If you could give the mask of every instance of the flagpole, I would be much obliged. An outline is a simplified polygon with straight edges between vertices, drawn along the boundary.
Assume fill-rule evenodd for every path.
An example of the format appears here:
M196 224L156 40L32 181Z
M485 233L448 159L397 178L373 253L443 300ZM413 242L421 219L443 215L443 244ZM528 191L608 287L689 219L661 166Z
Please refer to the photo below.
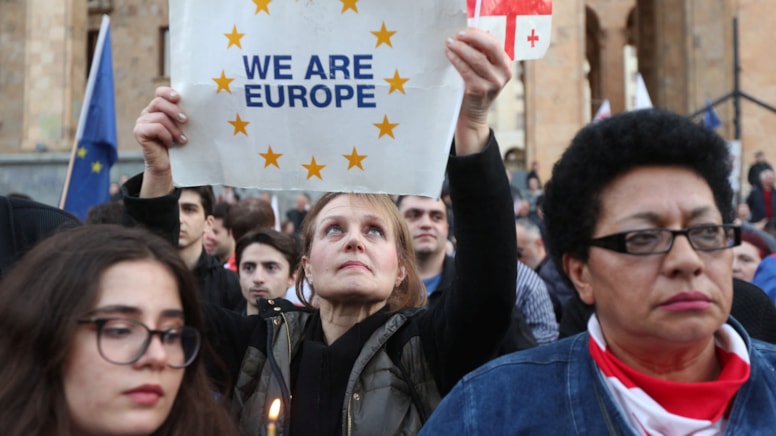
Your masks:
M475 7L474 15L472 25L474 27L478 27L479 25L479 19L480 17L482 0L476 0Z
M739 57L738 20L736 15L733 19L733 80L733 90L710 103L712 108L732 98L734 107L734 139L740 140L742 135L741 122L741 109L740 100L743 98L764 108L772 112L776 113L776 108L756 98L741 90L740 85L740 74L741 70ZM688 118L694 118L708 110L709 105L704 105L704 108L698 110L688 115Z
M72 149L59 206L60 209L64 209L67 197L79 142L82 136L96 80L104 48L106 34L110 24L110 19L108 15L103 15L96 45L96 48L92 62L83 101Z

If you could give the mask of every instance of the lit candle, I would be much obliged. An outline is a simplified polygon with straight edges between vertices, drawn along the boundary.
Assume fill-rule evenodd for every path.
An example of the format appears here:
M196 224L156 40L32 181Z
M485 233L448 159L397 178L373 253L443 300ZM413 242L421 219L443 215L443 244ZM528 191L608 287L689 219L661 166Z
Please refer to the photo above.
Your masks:
M267 425L267 436L276 436L276 421L279 415L280 407L280 399L276 397L271 404L268 415L269 421Z

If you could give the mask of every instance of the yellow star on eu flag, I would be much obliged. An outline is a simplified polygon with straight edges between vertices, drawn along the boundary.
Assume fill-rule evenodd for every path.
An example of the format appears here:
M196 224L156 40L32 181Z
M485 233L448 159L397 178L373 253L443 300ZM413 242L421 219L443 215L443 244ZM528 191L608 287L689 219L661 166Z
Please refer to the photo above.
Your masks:
M392 47L391 38L397 31L388 31L384 22L382 22L381 30L377 31L370 31L377 39L375 48L379 47L380 45L384 43L390 47Z
M270 145L266 153L259 153L260 156L265 159L265 163L264 168L266 168L270 165L274 165L275 167L279 168L278 158L282 156L282 154L274 153Z
M241 120L241 119L238 113L235 120L229 121L229 123L233 125L234 129L234 133L232 133L236 136L239 132L245 135L246 136L248 136L247 132L245 128L251 122Z
M403 85L410 79L408 78L402 78L399 74L398 69L396 69L393 78L385 78L384 80L391 85L389 90L389 94L393 93L394 91L398 91L405 95L405 93Z
M379 128L380 132L378 138L378 139L385 135L387 135L395 139L393 132L393 130L399 123L390 123L386 115L385 114L382 123L372 123L375 127Z
M93 173L97 173L98 174L100 173L103 166L100 161L96 161L91 164L91 169Z
M254 1L252 2L256 4L256 10L255 15L257 15L262 11L266 12L267 15L270 15L268 7L269 3L273 0L252 0Z
M229 78L225 76L225 72L223 69L220 78L211 78L218 85L217 92L218 94L223 90L231 94L230 84L235 78Z
M352 153L349 155L341 155L350 162L347 169L349 170L354 167L357 167L363 171L364 169L362 165L362 161L368 156L366 155L359 155L357 152L356 147L353 147Z
M242 49L241 44L241 38L246 34L242 33L238 33L236 26L235 24L231 33L223 34L228 38L229 42L227 49L234 45L241 49Z
M345 13L349 9L354 11L354 12L358 13L357 4L358 0L339 0L341 1L343 5L341 13Z
M308 172L307 177L308 181L313 176L317 177L322 181L322 177L320 173L321 169L325 168L326 165L322 165L318 164L313 156L310 164L303 164L302 166L307 169Z
M77 152L77 156L80 158L85 158L85 157L87 154L87 149L84 147L82 146L78 148Z

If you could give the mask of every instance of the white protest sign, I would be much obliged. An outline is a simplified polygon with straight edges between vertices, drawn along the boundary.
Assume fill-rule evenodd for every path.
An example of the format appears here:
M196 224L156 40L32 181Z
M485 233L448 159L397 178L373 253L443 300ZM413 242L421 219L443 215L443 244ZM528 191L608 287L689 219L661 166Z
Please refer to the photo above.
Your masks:
M437 0L238 0L234 1L170 0L171 80L191 121L183 129L190 143L170 151L175 185L222 184L280 190L374 192L439 196L463 89L463 81L444 55L445 40L466 27L466 5L461 1Z

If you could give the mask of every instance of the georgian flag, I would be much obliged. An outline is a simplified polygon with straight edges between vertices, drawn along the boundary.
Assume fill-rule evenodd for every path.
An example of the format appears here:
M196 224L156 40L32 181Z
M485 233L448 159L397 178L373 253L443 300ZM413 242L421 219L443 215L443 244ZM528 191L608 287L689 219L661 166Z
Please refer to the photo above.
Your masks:
M467 0L467 8L470 25L488 30L504 41L505 50L512 60L526 60L542 58L549 47L552 27L552 0Z

